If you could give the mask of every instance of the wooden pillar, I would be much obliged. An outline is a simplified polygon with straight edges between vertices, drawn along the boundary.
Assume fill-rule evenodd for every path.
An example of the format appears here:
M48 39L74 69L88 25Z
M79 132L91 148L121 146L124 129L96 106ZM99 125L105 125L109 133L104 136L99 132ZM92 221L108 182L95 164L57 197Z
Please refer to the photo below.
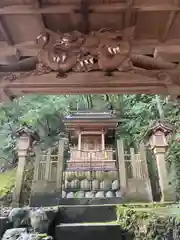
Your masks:
M106 150L105 149L105 136L104 132L102 132L101 137L102 141L101 139L102 145L102 151Z
M132 169L133 178L137 178L137 172L136 169L137 168L136 164L137 166L136 161L135 155L134 148L130 148L131 159L131 163Z
M126 169L125 165L124 150L123 141L122 139L118 139L117 142L118 157L118 161L119 169L118 168L119 174L120 183L121 192L124 193L126 192L127 188L127 182Z
M79 132L78 137L78 149L80 152L81 148L81 135L82 137L81 132Z
M143 143L141 143L139 148L140 152L140 158L142 162L143 160L144 166L143 170L146 172L143 173L146 181L147 183L147 189L150 202L151 201L153 201L153 199L151 185L149 177L147 162L146 156L146 152L145 147Z
M35 159L34 170L34 174L33 181L35 181L40 180L38 178L39 174L39 170L41 158L41 150L39 145L38 144L35 148Z
M23 183L24 177L24 172L26 163L27 151L28 150L19 150L18 153L18 165L16 174L15 187L13 194L12 205L14 207L18 207L19 205L20 197Z
M62 139L59 141L58 152L58 157L57 170L57 174L56 183L57 189L60 189L60 194L62 191L63 178L64 164L64 145L65 141L66 140Z
M49 148L47 154L46 160L45 173L45 180L48 181L50 180L50 172L51 168L50 170L51 166L51 148Z

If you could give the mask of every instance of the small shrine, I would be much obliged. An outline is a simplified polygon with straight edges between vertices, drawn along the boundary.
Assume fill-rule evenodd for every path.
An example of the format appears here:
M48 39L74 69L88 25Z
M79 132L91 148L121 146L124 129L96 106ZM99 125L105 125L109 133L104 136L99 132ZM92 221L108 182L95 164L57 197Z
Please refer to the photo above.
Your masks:
M64 173L63 195L67 197L74 197L74 195L88 198L99 197L121 197L120 188L118 178L118 168L116 158L116 152L114 148L115 131L118 121L114 112L113 111L95 112L78 111L65 118L65 124L69 133L69 138L71 143L70 152L70 159L66 163L66 167Z

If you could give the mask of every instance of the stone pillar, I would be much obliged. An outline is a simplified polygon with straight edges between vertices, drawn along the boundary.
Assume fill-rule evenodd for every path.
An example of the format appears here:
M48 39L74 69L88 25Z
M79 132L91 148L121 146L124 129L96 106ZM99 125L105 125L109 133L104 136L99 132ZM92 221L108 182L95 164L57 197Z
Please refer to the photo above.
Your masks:
M24 177L24 173L26 162L27 153L27 149L21 150L23 149L19 149L18 154L18 165L16 175L15 184L15 188L13 193L12 202L12 206L14 207L18 207L19 205L21 193Z
M50 175L51 161L51 148L49 148L47 154L46 160L45 173L45 180L48 181L50 180Z
M106 150L105 149L105 135L103 131L101 137L102 141L101 139L102 145L102 151Z
M118 163L119 167L118 172L119 172L120 186L121 191L123 194L126 193L127 187L127 181L126 170L125 163L124 152L123 141L122 139L118 139L117 142L118 159Z
M144 172L143 171L144 178L146 182L147 186L147 190L150 202L151 201L153 201L153 199L151 185L149 177L147 162L146 157L146 152L145 147L143 143L141 143L139 148L140 152L140 157L141 161L143 164L144 168L142 168Z
M33 181L36 181L40 179L38 179L39 173L39 169L41 158L41 151L40 146L36 146L35 149L35 161L34 170L34 174Z
M166 201L170 201L174 200L174 195L170 186L169 187L168 174L166 164L165 156L166 150L164 147L156 147L152 150L154 150L154 152L156 159L157 166L159 179L159 183L161 190L161 200L162 202Z
M56 185L58 190L60 189L60 192L62 192L63 177L64 167L64 147L65 141L66 140L62 139L59 141L58 152L58 156L57 171Z
M78 139L78 149L80 152L81 148L81 135L82 137L81 132L79 132Z
M130 148L131 160L132 170L133 178L135 178L136 180L137 176L137 172L136 171L137 167L136 164L137 166L136 162L134 148Z

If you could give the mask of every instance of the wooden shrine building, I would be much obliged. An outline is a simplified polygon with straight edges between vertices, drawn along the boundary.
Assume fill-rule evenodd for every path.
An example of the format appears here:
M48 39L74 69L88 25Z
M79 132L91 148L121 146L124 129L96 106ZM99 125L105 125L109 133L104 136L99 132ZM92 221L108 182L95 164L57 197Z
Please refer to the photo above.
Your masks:
M134 93L148 93L179 95L180 91L179 69L180 55L180 2L175 0L54 0L0 0L0 87L2 100L11 100L15 97L30 93L53 94Z
M152 201L152 195L146 160L145 148L142 144L137 152L132 148L127 152L125 152L122 139L115 140L115 134L118 122L114 111L107 110L102 112L92 111L80 111L74 112L63 120L69 134L69 140L60 139L58 146L51 148L44 152L36 151L35 164L34 172L31 189L31 205L40 205L44 200L49 201L47 204L56 204L76 203L85 203L90 200L92 203L101 200L105 203L119 203L123 201ZM67 150L69 154L67 155Z

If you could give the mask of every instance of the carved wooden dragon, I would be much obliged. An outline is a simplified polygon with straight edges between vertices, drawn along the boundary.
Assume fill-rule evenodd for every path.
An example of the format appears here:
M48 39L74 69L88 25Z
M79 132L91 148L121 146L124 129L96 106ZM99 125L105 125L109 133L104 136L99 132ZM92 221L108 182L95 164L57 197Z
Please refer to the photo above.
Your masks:
M112 71L128 71L132 70L137 69L136 62L139 69L144 71L144 67L152 65L157 66L156 70L157 69L170 68L174 68L174 64L166 63L159 64L157 59L154 59L146 56L140 55L136 56L132 55L132 43L131 43L133 32L128 36L123 35L122 32L115 32L108 30L102 30L85 35L77 31L74 31L70 33L61 34L45 32L41 34L37 37L36 42L39 46L40 49L37 55L38 60L37 71L40 74L46 73L52 71L58 72L57 77L65 77L69 71L79 72L83 72L96 70L100 70L107 75L112 75Z

